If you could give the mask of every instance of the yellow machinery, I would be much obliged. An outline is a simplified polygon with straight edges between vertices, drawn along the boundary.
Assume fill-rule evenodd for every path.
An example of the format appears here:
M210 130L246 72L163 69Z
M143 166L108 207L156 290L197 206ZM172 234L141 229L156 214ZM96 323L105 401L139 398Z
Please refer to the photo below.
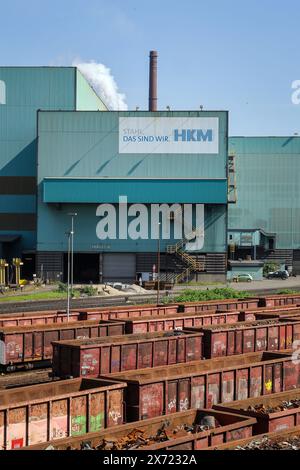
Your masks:
M23 264L22 260L19 258L13 258L13 260L12 262L15 268L15 279L16 285L20 285L20 277L21 267Z
M5 259L0 259L0 285L6 285L6 269L8 266L8 264Z

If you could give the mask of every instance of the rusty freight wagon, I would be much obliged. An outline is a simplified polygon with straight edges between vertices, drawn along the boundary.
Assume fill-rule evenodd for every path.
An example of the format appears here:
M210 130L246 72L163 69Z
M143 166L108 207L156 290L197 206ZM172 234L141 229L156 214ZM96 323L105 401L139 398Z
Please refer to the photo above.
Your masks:
M229 311L224 313L206 312L202 312L191 314L180 314L160 316L144 317L127 319L123 319L125 326L126 334L143 333L149 332L162 331L195 327L200 327L203 325L230 323L238 322L240 313L236 311ZM110 321L114 321L112 318Z
M258 320L273 319L277 318L278 319L289 319L297 320L300 316L300 311L297 307L297 310L282 310L275 312L269 313L271 312L265 312L257 313L256 315L256 319Z
M261 320L253 322L244 322L227 325L218 325L204 326L198 329L203 332L203 354L206 359L216 357L227 356L258 351L269 351L287 349L292 348L293 341L300 340L300 320L296 316L294 320L289 318ZM191 328L191 331L195 331L199 328Z
M123 411L123 394L127 384L117 383L112 380L84 379L75 379L23 387L15 389L0 391L0 448L10 450L28 445L69 436L78 436L93 431L99 431L106 427L122 424L124 420Z
M205 450L243 450L261 451L272 450L270 451L279 450L296 450L300 451L300 425L287 430L261 434L249 438L236 440L208 448Z
M195 313L203 311L214 310L219 310L223 311L228 310L246 310L256 308L258 307L259 299L257 298L248 298L244 299L237 299L215 300L195 302L191 302L179 303L179 311L183 311L186 313Z
M115 380L126 381L128 386L126 393L127 421L134 421L186 410L192 408L210 408L215 404L254 397L267 394L289 390L300 387L300 366L293 358L291 353L285 352L260 352L194 362L186 364L159 367L107 375Z
M273 394L269 396L265 396L213 406L215 409L228 412L240 414L246 416L255 418L257 422L254 426L254 433L257 434L272 432L276 432L291 428L300 424L300 389L295 389L295 390Z
M284 295L279 294L264 296L259 298L259 302L258 306L261 307L286 306L284 305L299 304L300 306L300 292L297 294L282 294Z
M297 305L290 305L286 306L282 306L284 307L279 306L269 307L260 307L253 309L245 310L241 310L240 315L240 321L255 321L256 320L262 319L265 317L260 318L261 315L274 315L274 318L279 317L280 313L282 312L286 312L292 314L299 312L300 314L300 307ZM243 314L244 316L244 320L243 319Z
M256 419L213 410L192 410L175 413L167 418L159 417L123 425L96 433L90 433L85 436L61 439L27 447L23 450L44 450L50 447L56 450L77 450L84 449L88 442L89 448L100 450L186 450L200 450L215 445L252 436L252 429Z
M163 316L169 314L176 314L178 311L178 304L157 305L153 304L148 304L144 305L108 307L103 307L82 309L72 310L73 313L79 314L79 320L107 320L112 319L135 318L147 316Z
M53 342L53 369L54 375L62 378L66 376L96 376L104 374L157 366L188 362L202 359L202 333L191 334L184 331L171 331L122 336L111 336L107 338L100 338L78 341L65 341Z
M245 311L241 311L241 314L246 312L248 316L248 320L253 321L268 318L278 318L284 315L295 315L300 314L300 307L297 305L288 305L286 306L264 307L260 307L256 309L253 309ZM252 317L249 316L252 314Z
M68 321L67 314L63 314L58 312L42 312L18 313L0 315L0 327L17 326L45 325L67 322ZM78 313L70 313L69 318L69 322L78 321Z
M123 334L125 328L123 322L97 322L89 321L87 322L72 322L69 324L61 323L63 324L38 325L25 327L10 327L0 328L0 366L8 371L13 371L19 366L25 365L29 368L33 363L52 360L52 341L75 339L82 339L110 335Z

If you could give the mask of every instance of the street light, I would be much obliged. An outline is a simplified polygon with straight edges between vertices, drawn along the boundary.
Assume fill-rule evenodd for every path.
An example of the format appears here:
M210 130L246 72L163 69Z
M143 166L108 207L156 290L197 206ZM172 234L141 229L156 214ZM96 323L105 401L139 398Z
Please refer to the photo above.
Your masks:
M74 263L74 217L78 216L77 215L77 213L68 213L69 216L71 216L71 233L70 231L71 237L71 293L73 293L73 287Z
M67 301L67 320L69 323L70 307L70 279L71 281L71 295L73 292L73 277L74 255L74 219L77 215L77 213L68 213L69 216L71 216L71 231L67 232L68 238L68 268Z
M68 237L68 256L67 275L67 322L69 322L70 308L70 255L71 237L71 232L67 232L66 234Z
M161 222L158 222L158 237L157 256L157 306L159 303L160 285L160 228Z

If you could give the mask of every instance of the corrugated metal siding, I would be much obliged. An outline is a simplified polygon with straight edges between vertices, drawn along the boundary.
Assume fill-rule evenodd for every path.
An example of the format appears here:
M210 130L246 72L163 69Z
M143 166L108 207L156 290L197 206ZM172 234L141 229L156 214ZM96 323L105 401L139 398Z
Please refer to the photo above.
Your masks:
M29 237L24 235L23 230L28 230L31 234L35 229L36 158L37 152L36 140L37 132L37 109L75 109L74 68L26 67L0 67L0 79L6 83L6 104L0 106L0 177L4 177L3 183L0 187L0 194L10 194L10 196L0 196L3 201L0 210L2 214L2 228L11 232L17 230L22 237L17 246L21 249L35 249L35 238L34 233ZM14 213L27 212L16 219L12 214L6 214L9 212ZM19 196L19 194L33 194L33 196ZM34 191L32 191L32 182L34 178Z
M16 196L8 195L0 195L0 213L35 213L36 203L36 196L26 195L20 196L22 195L14 195Z
M76 69L76 110L80 111L83 110L99 110L103 111L108 110L106 106L91 87L84 77L78 69Z
M80 178L84 183L84 178L118 177L130 180L131 192L135 192L138 182L131 181L132 178L153 178L152 182L146 181L151 189L139 193L138 202L152 202L153 196L158 197L155 178L175 179L193 178L212 179L212 186L216 180L227 178L227 112L196 112L156 112L39 112L39 149L38 182L39 186L38 249L44 251L61 250L66 251L66 238L64 234L68 228L69 219L67 213L73 210L79 213L76 222L75 251L152 252L157 251L157 240L129 240L117 239L99 240L96 236L96 204L85 204L65 204L58 210L42 202L42 182L44 178L53 177ZM119 117L130 116L148 117L151 115L157 117L219 117L219 155L211 154L119 154L119 137L118 133ZM226 252L226 219L227 209L226 200L205 200L205 202L224 202L219 205L207 204L205 208L205 241L202 252ZM188 180L183 182L182 187L174 194L168 190L168 185L160 189L161 202L184 202L191 189ZM202 203L203 192L199 190L198 194L194 195L193 202ZM171 235L170 240L162 240L161 250L165 251L166 245L174 241ZM107 203L109 198L103 187L104 199ZM82 190L83 197L88 197L88 192ZM99 203L104 202L100 196ZM120 195L126 195L123 191Z
M78 205L68 204L64 204L59 208L53 205L40 204L39 208L38 225L38 250L43 251L67 251L67 236L64 234L70 230L70 218L67 213L73 212L77 212L75 223L74 250L80 252L157 252L157 239L111 239L101 240L97 238L96 231L96 226L100 219L96 215L97 204L84 204ZM205 231L204 244L202 252L225 252L227 247L226 240L226 219L227 209L225 205L206 205L204 214L205 222ZM165 251L167 246L175 241L172 229L170 239L161 239L161 251ZM118 223L118 208L116 208L117 225ZM150 229L151 225L149 220L148 227L150 237ZM150 218L150 209L148 212Z
M76 97L81 108L88 109L97 109L94 102L101 102L90 88L85 79L81 76L77 83L77 90L75 86L75 78L78 71L73 67L0 67L0 81L5 82L6 98L5 103L0 105L0 194L9 194L13 197L19 194L36 194L36 181L32 190L32 180L36 178L37 136L37 109L52 110L56 109L67 110L75 110L75 101ZM3 199L2 207L6 200L8 204L4 212L36 212L35 204L25 196L21 202L20 198L15 199L16 207L12 207L13 199ZM28 248L28 241L24 240L24 247Z
M273 232L277 233L276 248L280 249L289 248L299 248L300 244L300 189L299 185L300 163L300 137L231 137L229 141L229 153L233 152L236 156L237 198L237 203L229 205L229 229L240 229L261 228L268 232Z
M150 177L183 178L187 177L216 178L226 178L227 150L227 112L177 112L154 113L144 112L78 112L74 113L62 112L39 112L39 182L45 177L98 177L102 176L119 177ZM118 130L118 118L126 116L137 116L141 117L145 116L174 117L219 117L220 139L220 155L192 154L118 154L119 141Z

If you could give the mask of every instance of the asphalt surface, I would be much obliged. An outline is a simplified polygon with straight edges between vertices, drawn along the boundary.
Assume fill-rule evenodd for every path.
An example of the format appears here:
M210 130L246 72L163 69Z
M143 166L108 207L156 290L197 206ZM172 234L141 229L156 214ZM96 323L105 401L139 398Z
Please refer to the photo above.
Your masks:
M265 279L261 281L241 282L233 282L227 283L227 287L233 288L233 289L241 291L258 291L256 292L265 291L275 291L285 289L300 290L300 276L295 277L291 277L285 280L277 279ZM175 291L179 291L187 289L187 288L197 290L205 290L209 289L226 287L226 285L216 284L217 285L201 286L196 286L192 285L188 287L179 285L175 287Z

